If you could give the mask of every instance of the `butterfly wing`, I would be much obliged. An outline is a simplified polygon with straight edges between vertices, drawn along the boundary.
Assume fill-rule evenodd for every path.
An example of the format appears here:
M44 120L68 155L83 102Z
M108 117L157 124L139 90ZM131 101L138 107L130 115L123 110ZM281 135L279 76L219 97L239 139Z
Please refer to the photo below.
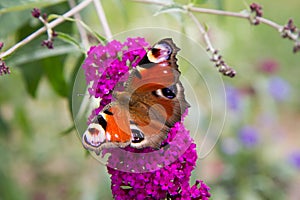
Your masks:
M131 119L135 124L139 131L144 135L144 139L139 142L133 143L130 145L138 148L149 147L159 147L163 139L165 139L171 127L177 122L181 120L181 116L185 110L189 107L189 105L184 96L184 89L179 79L180 73L176 60L176 54L179 49L176 46L171 39L164 39L157 43L147 54L141 61L135 70L130 76L126 90L132 93L129 102L129 111Z
M87 129L83 135L82 140L83 145L85 148L96 152L96 154L100 154L101 150L104 148L117 146L124 147L130 144L132 138L129 123L129 114L128 110L124 109L118 102L114 102L105 107L102 112L97 115L93 122L89 125Z
M130 92L134 91L138 89L141 91L152 91L163 88L168 87L179 81L180 71L178 70L178 66L176 62L177 60L175 56L180 49L173 43L172 39L168 38L160 41L156 44L153 47L142 59L139 63L136 69L134 69L129 78L126 84L126 91Z

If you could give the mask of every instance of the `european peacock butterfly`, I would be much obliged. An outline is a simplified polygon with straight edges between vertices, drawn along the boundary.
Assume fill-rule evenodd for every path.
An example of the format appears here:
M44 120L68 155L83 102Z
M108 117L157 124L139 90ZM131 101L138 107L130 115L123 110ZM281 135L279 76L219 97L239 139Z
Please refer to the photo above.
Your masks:
M94 119L82 136L82 143L85 148L99 154L103 148L114 147L125 147L129 145L137 149L148 147L159 148L162 141L166 138L169 131L175 123L181 120L181 115L190 105L185 99L183 86L179 79L180 73L177 63L176 55L179 49L169 37L161 40L154 45L141 60L136 68L132 70L131 74L126 82L124 91L114 91L113 94L115 100L103 108L103 109Z

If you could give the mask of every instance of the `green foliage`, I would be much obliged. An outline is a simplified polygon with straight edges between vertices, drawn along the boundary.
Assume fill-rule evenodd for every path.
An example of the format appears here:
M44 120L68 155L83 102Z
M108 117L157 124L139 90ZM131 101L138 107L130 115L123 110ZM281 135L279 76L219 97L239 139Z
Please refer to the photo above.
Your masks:
M36 91L37 89L42 76L43 76L44 72L43 68L39 66L40 67L35 67L39 65L32 65L32 63L26 63L28 64L23 64L20 68L21 71L25 82L26 88L29 94L33 97L37 96L36 95Z
M207 2L207 0L191 0L191 3L197 5L199 5L203 4Z
M56 32L57 36L57 38L58 38L66 42L74 45L79 49L81 49L81 47L79 43L77 42L76 38L73 37L68 34L62 33L64 32Z
M50 83L52 87L57 93L63 97L67 97L69 92L68 90L67 83L64 77L63 68L60 64L64 63L65 57L64 55L60 55L62 56L50 57L42 60L42 65L46 76Z
M13 0L15 1L7 0L1 0L0 5L0 14L10 13L20 11L31 9L35 7L37 8L41 8L49 6L54 6L52 5L58 4L62 2L64 2L67 0L54 0L50 1L46 0Z
M172 4L170 5L164 6L155 13L154 16L155 16L166 13L173 13L182 12L186 12L183 7L182 5L176 4Z
M8 136L10 132L10 127L8 122L4 119L3 118L2 113L0 113L0 137L6 138Z
M22 195L21 191L16 184L11 178L11 177L6 174L4 170L2 171L0 168L0 189L1 193L0 196L1 200L23 200L28 199L23 195Z
M31 54L27 49L27 53L22 55L26 57L32 55L32 60L16 60L16 66L18 66L21 71L25 81L27 90L32 97L36 97L36 91L41 79L44 75L48 79L54 91L63 97L67 97L69 92L67 86L67 82L64 76L64 68L62 64L67 56L64 54L73 50L67 46L59 46L56 51L54 55L46 53L52 50L42 50L41 52L41 47L37 47L36 50L31 51Z

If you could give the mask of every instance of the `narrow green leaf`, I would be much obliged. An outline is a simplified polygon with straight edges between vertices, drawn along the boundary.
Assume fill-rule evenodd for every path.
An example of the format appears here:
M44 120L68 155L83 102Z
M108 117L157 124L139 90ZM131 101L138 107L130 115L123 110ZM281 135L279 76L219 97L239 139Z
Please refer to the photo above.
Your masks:
M34 66L32 63L28 63L20 66L18 66L21 71L23 77L25 82L27 91L31 96L35 98L36 96L36 92L37 88L42 76L44 75L44 70L36 63Z
M66 42L74 45L79 48L82 52L84 52L83 48L81 46L77 41L75 38L68 34L61 32L55 32L59 35L56 37Z
M50 0L52 1L46 0L1 0L0 3L0 15L6 13L7 13L26 10L31 9L35 7L37 8L41 8L57 4L68 1L66 0ZM30 16L30 13L29 14Z
M2 168L0 168L0 186L1 196L1 200L25 200L30 198L27 198L24 192L20 187L19 185L12 177L9 173L6 173L10 170L11 170L8 166L7 168L8 163L8 159L2 159L3 155L7 153L7 149L5 149L6 151L1 151L0 150L1 156L2 154L0 162L4 164L6 166Z
M171 5L163 6L160 10L155 13L154 16L155 16L165 13L177 12L181 12L185 13L186 11L182 5L174 4Z
M13 13L1 14L0 12L0 21L1 27L0 34L0 38L5 38L7 37L16 31L26 23L28 22L31 16L30 13L25 12L27 11L23 11L21 12Z
M132 189L132 187L130 186L125 185L121 185L120 188L122 188L124 190L128 189Z
M50 50L44 47L32 48L33 47L28 48L24 47L18 52L16 54L12 55L8 61L8 65L22 65L26 63L37 61L45 58L50 57L61 55L69 53L74 52L74 47L70 46L62 45L57 46L55 42L54 43L55 47L54 45L55 50ZM38 41L39 45L40 47L40 41ZM27 52L25 51L28 50Z
M75 129L75 125L72 125L72 126L63 131L58 134L63 136L66 135L67 135L73 131L73 130L77 130Z
M14 119L20 128L21 128L22 132L26 138L28 138L32 137L32 133L33 133L32 129L31 124L28 119L27 117L28 115L24 109L24 107L20 106L15 110L15 119Z
M222 0L216 0L217 8L220 10L224 10L224 1Z
M43 65L42 66L49 81L52 87L59 95L63 97L67 97L68 95L68 89L66 81L64 77L63 68L64 70L64 65L65 55L60 55L62 56L50 57L46 58L42 60Z
M203 25L206 33L207 32L208 32L209 27L208 27L207 23L204 22Z
M0 137L5 137L9 136L10 130L10 128L9 124L5 121L5 118L4 120L0 111Z

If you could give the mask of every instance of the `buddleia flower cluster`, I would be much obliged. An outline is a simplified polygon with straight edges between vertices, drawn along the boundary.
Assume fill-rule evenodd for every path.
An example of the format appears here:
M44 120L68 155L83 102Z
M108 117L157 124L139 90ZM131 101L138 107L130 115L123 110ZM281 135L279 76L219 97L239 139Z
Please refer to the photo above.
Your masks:
M159 150L150 148L137 149L131 147L103 149L102 156L110 153L107 164L108 173L111 175L111 187L113 196L115 200L134 199L138 200L151 199L201 199L205 200L210 197L209 188L203 181L197 180L193 185L189 185L191 173L195 168L197 159L196 146L188 131L183 124L183 120L188 111L185 112L181 121L176 123L170 130L167 138L163 141ZM83 65L89 94L94 97L101 99L99 106L92 113L89 118L91 121L105 106L111 102L113 98L112 91L117 89L122 90L127 79L130 69L135 68L151 46L142 38L138 37L136 38L128 38L124 43L114 40L104 45L100 44L89 49L88 55Z

